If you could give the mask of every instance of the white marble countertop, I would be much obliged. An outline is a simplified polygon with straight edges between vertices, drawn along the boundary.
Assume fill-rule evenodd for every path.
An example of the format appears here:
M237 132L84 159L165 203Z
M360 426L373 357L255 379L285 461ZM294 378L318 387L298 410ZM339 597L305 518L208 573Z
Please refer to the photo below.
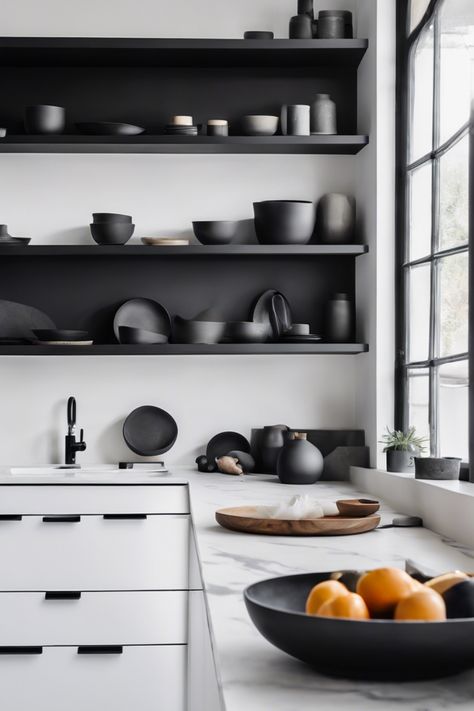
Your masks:
M340 711L348 709L359 711L439 711L449 709L472 711L474 707L474 672L429 682L391 683L375 683L348 681L321 676L300 662L288 656L271 645L259 634L247 614L242 593L246 586L259 580L280 575L345 568L362 569L389 565L404 567L406 557L435 569L474 569L474 551L446 540L426 529L387 529L354 536L314 538L267 537L228 531L218 526L213 515L220 507L279 502L296 493L311 493L315 498L333 500L352 497L357 493L351 484L325 482L312 486L282 486L275 478L264 476L234 477L179 469L176 474L189 480L192 511L214 642L214 653L227 711ZM391 523L394 511L382 505L382 523Z
M351 484L326 482L310 486L282 486L276 478L263 475L241 477L200 473L191 468L175 468L169 474L121 472L102 465L75 474L53 470L47 473L40 469L13 473L6 467L0 467L0 485L57 484L189 484L191 506L202 576L207 599L216 665L226 711L400 711L443 711L451 709L474 711L474 671L436 681L403 683L367 683L325 677L270 645L258 632L248 616L243 599L244 587L259 580L280 575L341 569L365 569L388 565L404 567L405 559L410 558L436 570L474 569L474 551L423 528L377 530L362 535L338 537L310 538L262 536L232 532L222 528L215 522L215 510L229 506L278 503L297 493L309 494L318 499L331 501L362 495ZM382 523L390 523L395 511L382 504Z

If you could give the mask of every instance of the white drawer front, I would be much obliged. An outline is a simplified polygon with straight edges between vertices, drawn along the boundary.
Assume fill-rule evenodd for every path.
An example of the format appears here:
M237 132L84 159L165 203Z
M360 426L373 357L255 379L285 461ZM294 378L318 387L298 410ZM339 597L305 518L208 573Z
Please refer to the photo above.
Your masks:
M185 680L186 646L137 647L123 647L123 654L100 654L88 655L78 654L75 647L44 648L41 655L0 655L0 683L2 708L9 711L66 711L158 711L185 711Z
M0 514L64 514L69 513L98 514L119 512L124 513L189 513L188 487L184 485L101 485L35 485L0 486Z
M59 593L60 598L44 593L0 593L0 645L6 646L79 645L104 645L182 644L187 642L187 615L188 593L183 591L139 592L103 592L81 593Z
M0 591L76 590L80 591L188 589L189 517L184 515L150 515L146 519L108 520L101 516L85 515L77 522L46 522L39 516L25 516L19 521L0 521Z

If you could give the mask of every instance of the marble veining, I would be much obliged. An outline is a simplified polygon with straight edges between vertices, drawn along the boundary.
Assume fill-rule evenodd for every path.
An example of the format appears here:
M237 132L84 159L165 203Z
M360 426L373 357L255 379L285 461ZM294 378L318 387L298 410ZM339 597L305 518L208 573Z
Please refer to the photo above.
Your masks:
M189 481L192 511L214 642L214 649L226 711L396 711L443 711L450 709L474 711L474 671L436 681L401 683L360 682L324 677L270 645L256 630L249 618L243 600L242 591L249 584L272 576L342 568L373 568L382 565L403 566L407 557L438 570L473 569L474 550L445 539L424 528L376 530L362 535L324 538L301 538L267 537L228 531L218 526L214 517L215 510L220 507L257 504L275 504L297 493L311 493L315 498L333 500L361 495L352 485L341 482L322 482L311 487L283 486L274 478L263 476L233 477L216 474L202 474L186 469L178 469L175 474ZM390 523L395 514L406 513L381 505L382 523Z

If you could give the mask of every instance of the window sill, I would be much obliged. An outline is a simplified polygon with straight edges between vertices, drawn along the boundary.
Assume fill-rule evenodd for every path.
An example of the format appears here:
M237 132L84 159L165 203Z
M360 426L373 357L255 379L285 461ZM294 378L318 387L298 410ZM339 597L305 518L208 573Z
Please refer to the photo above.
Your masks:
M424 526L438 534L470 547L474 547L474 484L462 481L440 481L415 479L413 474L393 473L382 470L351 467L351 480L358 490L379 498L385 501L401 513L419 516L423 519Z

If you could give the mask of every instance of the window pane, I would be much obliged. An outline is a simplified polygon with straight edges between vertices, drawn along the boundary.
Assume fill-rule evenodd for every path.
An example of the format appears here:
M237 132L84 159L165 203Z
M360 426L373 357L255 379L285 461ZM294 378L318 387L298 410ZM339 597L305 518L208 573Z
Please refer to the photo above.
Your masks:
M409 199L410 206L409 227L409 259L413 260L430 255L431 249L432 211L431 212L432 196L432 165L431 162L411 172L409 179L410 192Z
M440 452L441 456L456 456L468 461L468 361L463 361L442 365L439 369L439 432Z
M429 265L421 265L410 269L409 280L409 347L408 352L409 362L414 362L427 360L429 356L430 301L430 275L431 271Z
M446 257L441 260L439 265L440 273L440 355L444 356L465 353L468 349L468 252Z
M411 0L410 7L410 16L409 29L410 33L416 28L422 19L428 7L430 0Z
M432 150L433 100L433 66L434 62L433 37L433 25L429 25L421 34L416 44L412 58L413 73L412 92L412 122L410 140L410 162L428 153Z
M474 3L470 0L445 0L441 7L439 15L440 39L440 143L444 142L450 137L465 123L469 120L470 110L470 72L469 33L474 23Z
M414 426L418 436L429 438L430 429L429 426L429 377L427 369L413 369L408 371L409 412L409 426ZM429 443L425 445L429 453Z
M440 158L440 248L444 249L463 244L468 242L469 204L468 190L469 186L469 140L467 136Z

